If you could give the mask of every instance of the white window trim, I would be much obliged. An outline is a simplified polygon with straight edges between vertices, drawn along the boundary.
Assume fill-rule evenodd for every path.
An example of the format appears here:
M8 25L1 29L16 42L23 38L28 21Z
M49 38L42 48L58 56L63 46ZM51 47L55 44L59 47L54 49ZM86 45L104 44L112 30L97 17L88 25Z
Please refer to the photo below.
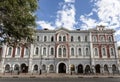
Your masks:
M7 50L7 55L5 56L9 57L12 57L13 51L13 47L8 47ZM9 51L9 48L11 48L11 53L12 54L8 55Z
M26 46L24 49L24 57L29 57L30 53L29 48L28 49L28 56L26 53Z
M38 46L34 48L34 56L38 56L39 54L39 52L40 50ZM38 54L36 54L36 48L38 48Z
M94 48L94 55L95 57L99 57L99 49L96 47L95 47ZM95 48L98 50L97 51L97 56L95 53Z
M83 52L82 51L83 51L81 47L78 47L77 50L78 57L82 57L83 56ZM79 48L81 48L81 55L79 53Z
M16 46L15 53L15 57L21 57L21 53L22 49L19 45L17 48ZM20 54L19 55L17 54L18 48L19 46L20 50Z
M111 47L109 49L109 52L111 57L115 57L115 51L113 47ZM113 49L113 51L114 55L111 54L111 48Z
M107 51L105 47L102 47L102 56L106 58L107 56ZM103 48L105 48L105 55L103 55Z

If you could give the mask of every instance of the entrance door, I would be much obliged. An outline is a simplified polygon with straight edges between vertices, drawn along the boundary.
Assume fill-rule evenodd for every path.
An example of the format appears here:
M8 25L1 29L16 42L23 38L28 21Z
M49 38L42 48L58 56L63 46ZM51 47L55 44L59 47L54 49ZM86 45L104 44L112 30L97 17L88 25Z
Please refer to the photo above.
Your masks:
M83 73L83 67L80 63L80 65L78 65L78 73Z
M28 71L28 66L25 66L27 65L23 63L22 65L21 63L21 72L23 73L27 73Z
M59 69L59 73L66 73L66 65L64 63L60 63L58 69Z
M98 63L95 67L96 73L100 73L100 65Z

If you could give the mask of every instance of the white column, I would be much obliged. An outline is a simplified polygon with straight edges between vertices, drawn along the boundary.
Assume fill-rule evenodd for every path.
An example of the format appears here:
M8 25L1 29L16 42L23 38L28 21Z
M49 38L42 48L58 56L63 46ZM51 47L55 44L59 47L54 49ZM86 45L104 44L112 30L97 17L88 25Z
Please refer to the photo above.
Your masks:
M92 35L90 31L90 53L91 61L91 65L95 65L94 61L93 48L92 39Z

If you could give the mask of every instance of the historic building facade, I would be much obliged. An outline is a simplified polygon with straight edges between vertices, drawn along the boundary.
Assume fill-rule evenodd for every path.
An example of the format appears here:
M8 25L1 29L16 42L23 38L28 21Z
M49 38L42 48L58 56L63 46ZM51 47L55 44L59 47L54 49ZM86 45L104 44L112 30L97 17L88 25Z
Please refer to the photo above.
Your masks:
M48 29L42 30L37 30L36 34L36 38L34 43L32 44L28 44L22 45L20 44L15 46L5 45L5 44L1 46L1 55L0 70L2 73L9 72L13 72L17 71L21 72L38 73L42 72L43 73L72 73L70 72L78 73L82 73L80 74L87 73L115 73L119 71L119 62L117 50L116 42L114 38L114 32L116 31L109 29L107 29L103 26L97 26L96 28L87 30L79 30L81 29L73 30L68 30L64 28L60 28L55 30L46 30Z

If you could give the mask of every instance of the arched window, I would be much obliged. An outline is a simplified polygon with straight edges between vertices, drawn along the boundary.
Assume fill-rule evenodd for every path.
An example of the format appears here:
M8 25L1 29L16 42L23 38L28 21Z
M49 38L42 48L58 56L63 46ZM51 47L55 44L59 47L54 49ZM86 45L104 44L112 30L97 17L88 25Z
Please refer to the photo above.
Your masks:
M98 56L98 49L96 48L94 48L94 55L97 56Z
M44 70L46 70L46 65L42 65L42 70L46 71Z
M104 71L107 72L108 72L108 66L106 65L104 65Z
M89 56L89 51L87 47L86 50L86 56Z
M95 36L93 36L93 42L97 42L97 37Z
M73 36L71 36L71 42L75 41L74 40Z
M108 39L110 43L111 41L112 43L112 37L110 35Z
M78 37L78 41L81 42L81 39L79 35Z
M27 46L25 49L25 54L23 55L29 55L29 50Z
M81 56L82 56L81 48L78 48L78 55Z
M100 40L102 41L106 41L105 40L104 36L100 36Z
M44 36L44 42L48 41L47 40L47 36Z
M39 36L37 36L37 41L39 41Z
M71 56L74 56L74 48L71 48Z
M17 54L15 55L20 55L20 47L17 47Z
M54 37L52 35L51 40L52 43L54 41Z
M63 57L66 57L66 48L63 48Z
M12 53L12 48L10 46L8 49L8 55L11 55Z
M63 56L62 55L62 50L63 49L59 48L58 53L59 57Z
M14 70L19 71L19 66L20 65L16 64L15 63Z
M5 67L5 72L10 72L10 65L8 63Z
M54 70L54 66L52 65L50 65L50 72L53 72Z
M54 48L51 48L51 55L54 55Z
M38 65L34 65L34 71L38 71Z
M43 51L43 55L47 56L46 55L46 48L44 46Z
M85 42L89 41L88 40L88 37L86 35L85 37Z
M102 55L105 56L106 56L106 52L105 48L102 48Z
M38 55L39 51L39 48L37 46L35 50L35 55Z
M63 41L66 41L66 36L63 36Z
M63 41L61 39L61 36L59 36L59 41Z
M110 48L110 52L111 56L114 56L114 48Z

